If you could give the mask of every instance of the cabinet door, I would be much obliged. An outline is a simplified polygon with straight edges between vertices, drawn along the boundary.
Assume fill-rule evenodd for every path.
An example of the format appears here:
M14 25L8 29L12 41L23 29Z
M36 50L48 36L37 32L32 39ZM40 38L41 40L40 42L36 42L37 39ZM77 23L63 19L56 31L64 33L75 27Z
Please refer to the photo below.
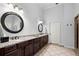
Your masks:
M32 44L29 44L29 45L25 47L25 56L32 56L33 54L33 48Z
M48 34L46 37L46 45L48 42Z
M43 35L42 40L42 48L45 44L45 37Z
M47 41L47 36L44 36L44 45L47 44L47 43L48 39Z
M29 46L26 46L24 52L25 52L25 56L29 56Z
M22 47L18 49L18 55L20 56L24 56L24 47Z
M33 49L34 53L33 51L34 54L40 50L40 38L36 38L37 39L34 39L33 45Z
M32 56L33 54L33 44L30 44L29 47L29 55Z
M44 38L40 37L40 50L43 46L43 39Z
M7 56L18 56L18 51L16 50L13 51L6 54L4 55Z
M17 43L18 55L20 56L24 56L25 54L25 48L28 44L29 45L28 41L23 41L25 42L22 42L18 44Z
M39 43L34 43L34 54L39 51Z
M1 48L0 51L0 56L4 56L4 48Z
M43 38L44 42L43 40L44 44L42 45L46 45L48 42L48 35L44 36Z

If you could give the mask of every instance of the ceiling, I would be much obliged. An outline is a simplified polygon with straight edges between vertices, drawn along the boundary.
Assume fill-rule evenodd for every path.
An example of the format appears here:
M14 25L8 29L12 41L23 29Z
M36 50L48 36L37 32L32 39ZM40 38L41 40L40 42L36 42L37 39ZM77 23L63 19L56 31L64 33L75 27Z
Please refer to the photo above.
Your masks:
M57 3L18 3L20 4L16 3L19 5L25 5L23 6L32 5L30 4L35 5L43 9L44 10L52 7L56 7L56 6L60 5L60 3L56 4Z
M40 3L39 6L43 9L45 10L46 9L57 6L59 4L53 3Z

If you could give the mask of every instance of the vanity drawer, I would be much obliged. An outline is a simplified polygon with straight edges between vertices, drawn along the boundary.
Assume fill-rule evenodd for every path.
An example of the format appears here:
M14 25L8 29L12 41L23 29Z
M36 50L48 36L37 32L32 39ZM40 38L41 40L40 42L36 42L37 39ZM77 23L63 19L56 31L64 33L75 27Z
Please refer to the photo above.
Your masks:
M4 50L5 55L6 54L12 51L16 50L17 46L16 48L16 45L12 45L12 46L5 47Z

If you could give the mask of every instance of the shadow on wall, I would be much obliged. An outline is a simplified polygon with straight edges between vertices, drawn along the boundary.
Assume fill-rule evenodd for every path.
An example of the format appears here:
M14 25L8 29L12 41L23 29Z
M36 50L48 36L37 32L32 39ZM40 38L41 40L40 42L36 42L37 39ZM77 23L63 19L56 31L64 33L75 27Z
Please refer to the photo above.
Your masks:
M0 26L0 37L3 37L4 35L4 34L2 30L1 25Z

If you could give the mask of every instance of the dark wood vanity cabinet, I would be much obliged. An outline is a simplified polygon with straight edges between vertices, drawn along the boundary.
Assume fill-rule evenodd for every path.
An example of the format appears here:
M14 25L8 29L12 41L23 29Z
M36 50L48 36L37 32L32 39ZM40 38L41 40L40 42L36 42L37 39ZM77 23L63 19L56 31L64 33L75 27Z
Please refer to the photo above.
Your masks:
M4 55L7 56L18 56L18 50L17 49L15 50L10 52Z
M44 41L43 40L44 44L42 45L46 45L48 42L48 34L47 36L43 36L43 39Z
M13 46L9 46L1 49L0 51L1 51L0 55L5 56L17 56L18 55L18 51L16 45L11 45Z
M17 48L18 50L18 56L24 56L24 47L20 47L22 48Z
M27 47L26 45L24 51L25 56L32 56L33 54L33 40L29 40L28 43Z
M29 45L25 47L25 56L32 56L33 54L33 48L32 44L29 44Z
M38 38L40 39L40 49L43 47L44 43L44 38L42 37Z
M33 52L34 54L39 51L40 47L40 40L42 39L37 38L33 40L33 44L34 42L33 47Z
M17 43L18 55L20 56L24 56L25 54L25 48L28 44L28 41L24 41L26 42L22 42L18 44Z
M0 49L0 55L3 56L32 56L37 53L40 49L48 43L48 35L47 35L40 37L26 41L10 46L6 47Z
M28 40L30 41L27 41L17 44L18 54L20 56L28 56L33 55L33 40Z

